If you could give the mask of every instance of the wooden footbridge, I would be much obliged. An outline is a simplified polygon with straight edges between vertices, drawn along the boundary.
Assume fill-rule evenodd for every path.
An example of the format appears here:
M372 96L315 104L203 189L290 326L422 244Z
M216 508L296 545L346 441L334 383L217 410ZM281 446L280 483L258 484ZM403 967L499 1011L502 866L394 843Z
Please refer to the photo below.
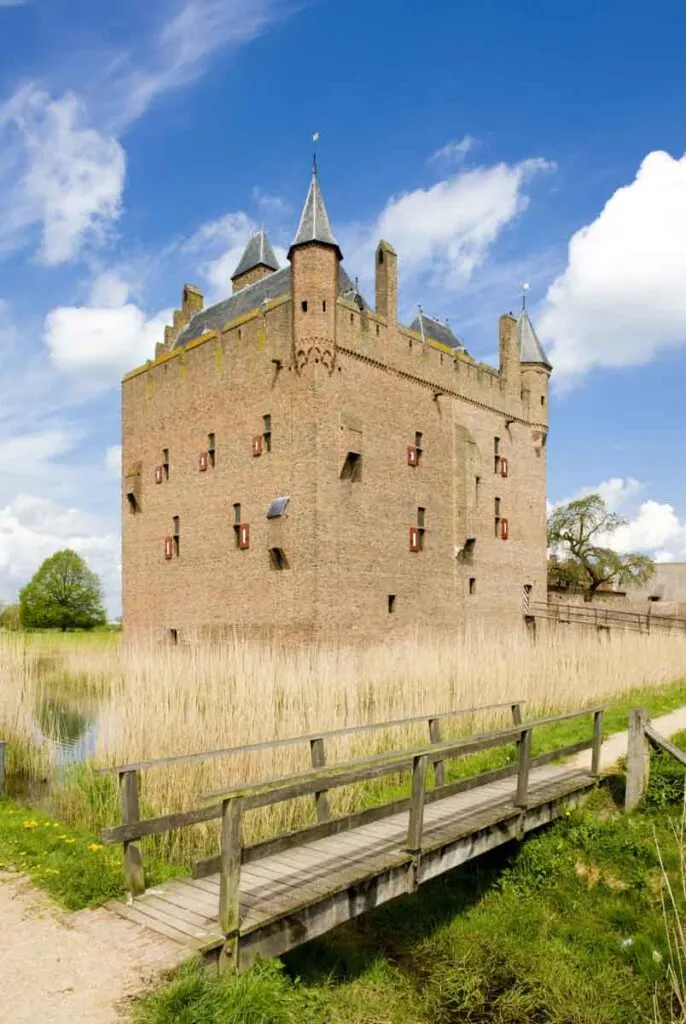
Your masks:
M420 885L506 842L550 822L594 786L599 767L603 708L594 708L523 722L520 701L306 736L107 769L119 775L123 823L103 830L104 843L122 843L130 899L110 901L108 908L194 951L215 957L221 970L244 970L257 958L279 955L387 901L416 890ZM292 775L252 783L202 795L195 809L141 821L137 791L141 770L215 756L227 756L293 744L309 744L313 768ZM146 890L138 839L214 819L221 819L220 853L195 864L192 877L179 878ZM326 765L326 739L360 732L413 726L428 723L429 744ZM307 796L314 797L318 823L251 845L242 844L241 825L245 811ZM327 794L330 790L402 773L411 775L411 796L339 818L331 818ZM594 718L590 738L533 758L530 748L533 731L584 714ZM446 763L483 750L517 744L517 760L505 767L446 782ZM511 708L512 723L506 727L453 739L441 739L441 728L449 718ZM583 750L592 750L587 770L571 769L558 762Z

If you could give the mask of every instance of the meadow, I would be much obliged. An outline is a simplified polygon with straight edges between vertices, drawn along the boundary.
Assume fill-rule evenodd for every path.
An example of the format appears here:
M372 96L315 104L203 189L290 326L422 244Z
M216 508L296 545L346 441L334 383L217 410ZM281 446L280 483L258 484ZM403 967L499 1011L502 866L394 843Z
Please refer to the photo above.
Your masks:
M368 648L288 648L275 643L258 645L237 639L223 644L166 646L140 640L126 644L119 635L0 634L0 737L8 741L8 774L12 790L20 795L39 793L46 810L71 826L93 833L120 820L115 777L97 774L98 768L170 755L221 748L305 733L521 699L526 717L610 701L606 730L625 729L627 708L644 703L655 714L686 703L686 637L613 633L608 636L561 629L545 633L534 644L525 635L415 638L401 644ZM219 786L287 773L309 766L308 744L142 772L141 804L144 816L197 806L199 794ZM150 854L182 865L217 848L217 825L209 823L146 841ZM329 762L427 740L427 725L415 728L345 737L327 745ZM247 842L313 820L313 801L303 800L251 812L246 821ZM369 805L403 791L407 780L399 778L333 793L334 814ZM448 777L500 764L514 756L514 748L503 748L449 766ZM508 721L510 715L490 713L451 720L444 734L455 735ZM549 748L581 738L570 730L591 726L577 723L541 734L535 742ZM78 760L71 764L55 739L81 743Z

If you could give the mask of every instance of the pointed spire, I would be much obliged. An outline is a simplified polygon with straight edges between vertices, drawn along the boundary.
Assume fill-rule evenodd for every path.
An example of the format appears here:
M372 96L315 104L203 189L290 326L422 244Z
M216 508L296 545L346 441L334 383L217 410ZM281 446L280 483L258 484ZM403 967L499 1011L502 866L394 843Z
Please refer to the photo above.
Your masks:
M310 185L298 228L289 253L289 257L294 247L314 242L335 247L341 257L340 249L334 236L319 185L317 164L315 155Z
M249 240L231 279L234 280L259 266L275 271L279 269L279 265L263 226Z
M519 354L520 362L526 364L531 363L543 365L552 370L552 366L539 340L524 304L523 305L517 327L519 347Z

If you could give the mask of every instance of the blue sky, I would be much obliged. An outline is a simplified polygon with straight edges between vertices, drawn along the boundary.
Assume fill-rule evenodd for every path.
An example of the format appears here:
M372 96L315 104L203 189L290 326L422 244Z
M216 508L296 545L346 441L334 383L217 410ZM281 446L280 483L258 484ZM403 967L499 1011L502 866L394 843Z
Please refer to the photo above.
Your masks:
M103 576L111 612L119 611L119 381L122 373L150 357L186 281L198 283L210 302L229 294L231 273L250 230L264 221L281 257L295 229L308 182L313 132L317 130L322 189L349 270L371 295L371 252L382 235L395 245L401 260L401 314L410 320L417 305L449 322L473 355L496 360L498 315L519 307L521 282L530 281L528 305L555 366L549 446L549 500L555 502L597 488L628 520L616 543L666 559L686 560L686 479L680 467L686 438L681 396L686 375L686 69L682 55L686 16L682 3L578 3L571 8L535 2L448 3L268 0L120 0L113 6L79 0L0 0L0 599L10 600L46 554L67 543L80 549Z

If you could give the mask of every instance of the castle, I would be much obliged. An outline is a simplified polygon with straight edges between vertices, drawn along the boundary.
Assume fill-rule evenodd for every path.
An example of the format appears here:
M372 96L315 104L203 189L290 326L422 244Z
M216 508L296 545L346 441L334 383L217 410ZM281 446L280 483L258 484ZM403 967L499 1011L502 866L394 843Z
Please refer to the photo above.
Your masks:
M491 629L523 625L529 602L546 596L546 447L550 366L525 308L518 319L507 313L499 320L499 371L472 359L449 326L421 312L409 327L398 322L397 254L388 242L380 240L375 255L375 303L372 309L341 265L342 255L329 221L315 168L287 265L281 268L263 229L251 238L233 275L233 295L206 310L200 290L189 284L153 359L123 379L123 614L125 631L145 630L173 642L192 635L219 636L232 628L293 638L391 639L416 630L453 633L475 625Z

